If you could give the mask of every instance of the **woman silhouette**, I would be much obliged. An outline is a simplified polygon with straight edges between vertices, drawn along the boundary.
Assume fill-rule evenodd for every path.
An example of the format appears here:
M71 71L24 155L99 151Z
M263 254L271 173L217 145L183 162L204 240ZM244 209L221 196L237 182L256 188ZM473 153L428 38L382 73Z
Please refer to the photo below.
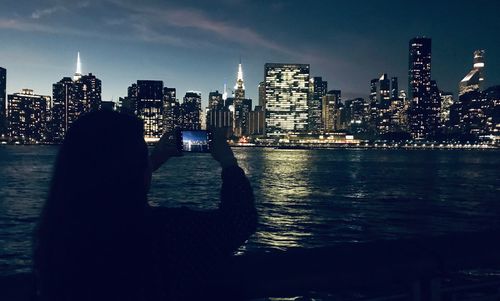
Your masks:
M98 111L83 116L71 126L59 151L48 198L45 203L35 235L34 244L34 268L36 279L38 300L172 300L205 299L214 294L225 294L214 289L214 281L233 252L255 231L256 215L251 188L247 179L222 135L216 133L213 138L212 155L222 166L222 184L219 209L211 211L196 211L184 208L149 207L147 197L152 172L170 158L181 155L168 135L164 135L150 156L143 138L143 122L135 117L108 111Z

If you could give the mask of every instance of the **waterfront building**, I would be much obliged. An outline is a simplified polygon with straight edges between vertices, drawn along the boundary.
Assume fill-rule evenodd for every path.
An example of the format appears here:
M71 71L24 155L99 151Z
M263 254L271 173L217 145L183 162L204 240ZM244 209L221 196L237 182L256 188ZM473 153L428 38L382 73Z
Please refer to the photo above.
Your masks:
M7 75L7 70L4 68L0 67L0 135L4 134L6 132L7 128L7 95L6 91Z
M484 93L489 104L489 108L487 112L486 130L487 134L491 135L496 136L496 139L500 139L500 85L496 85L498 86L493 86L485 90Z
M195 91L187 91L183 99L183 103L181 104L182 124L182 128L188 130L201 130L201 120L200 116L201 112L201 92Z
M408 91L409 96L408 125L410 133L414 139L424 139L436 134L437 129L440 117L439 113L440 103L440 97L436 97L436 83L431 81L431 38L418 37L410 40L409 45L409 74L408 78L409 82Z
M322 116L323 132L331 132L339 130L340 116L340 111L339 111L341 103L341 90L331 90L323 96L322 103Z
M308 125L308 106L309 88L310 66L307 64L291 64L265 63L264 73L266 90L265 105L265 121L266 135L270 137L277 138L285 136L292 133L302 133L307 131Z
M248 131L249 135L257 136L264 135L265 133L265 114L264 110L262 106L256 106L254 110L249 112L249 116Z
M475 91L479 91L482 89L482 85L484 81L484 69L485 65L484 58L485 50L476 50L474 53L473 63L473 67L471 71L463 78L459 84L459 97L464 94L468 92Z
M8 136L14 141L25 143L31 143L44 142L48 140L48 123L50 112L51 97L47 96L34 94L33 90L29 89L23 89L20 93L16 93L8 95L7 107L8 115Z
M128 97L130 102L135 110L137 116L144 121L144 137L147 142L153 142L160 139L165 130L164 116L164 108L163 81L157 80L137 80L136 84L132 84L128 89Z
M171 132L182 123L181 116L181 107L176 97L176 89L174 88L164 87L163 91L164 103L164 117L165 132Z
M312 77L310 80L310 84L309 86L310 90L309 94L308 113L308 123L309 131L313 133L318 133L323 130L322 119L322 102L323 96L325 96L327 92L327 81L323 81L321 77Z
M65 77L53 85L52 90L53 94L52 99L51 122L50 126L51 130L51 138L56 142L61 142L64 138L68 130L75 121L83 114L92 111L97 111L100 107L101 101L101 81L91 73L87 75L82 75L80 57L78 52L76 72L73 77Z

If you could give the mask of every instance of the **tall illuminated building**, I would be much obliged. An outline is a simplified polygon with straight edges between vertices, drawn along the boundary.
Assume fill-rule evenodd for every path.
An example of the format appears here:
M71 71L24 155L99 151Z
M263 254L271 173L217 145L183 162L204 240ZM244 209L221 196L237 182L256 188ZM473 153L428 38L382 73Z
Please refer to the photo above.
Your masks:
M6 88L7 72L5 68L0 67L0 135L6 132L7 126L7 101Z
M51 138L56 142L61 142L64 138L68 130L71 126L82 114L100 109L101 99L101 81L91 73L87 75L83 75L81 69L80 56L78 52L76 72L73 77L65 77L53 85L52 89L53 93L51 124Z
M248 135L248 123L249 113L252 108L252 99L245 99L245 87L243 77L243 73L241 61L238 66L237 78L236 83L234 87L233 102L234 111L233 118L234 118L233 127L234 135L239 136L243 136Z
M440 103L440 97L436 97L436 84L431 81L431 38L419 37L410 40L409 45L409 74L408 78L409 82L408 93L409 99L408 122L409 131L414 139L425 139L435 134L438 126L440 117L439 113Z
M485 50L476 50L474 53L473 65L473 69L463 78L459 84L459 96L472 91L482 90L482 85L484 81L484 69L485 65L484 58Z
M201 92L195 91L187 91L183 99L183 103L181 104L182 124L182 128L189 130L201 130L201 120L200 116L201 112Z
M265 82L260 82L258 86L258 104L264 111L265 107L266 89L266 87Z
M339 128L340 111L339 111L341 103L341 90L331 90L325 94L322 98L322 123L324 132L332 132L338 130Z
M452 92L441 92L440 94L441 100L440 121L441 125L443 126L449 122L450 118L450 109L454 102L454 96Z
M266 135L272 137L278 138L293 133L302 133L307 131L308 127L308 107L310 68L309 64L290 64L266 63L264 72L266 91L266 105L265 110L266 126Z
M8 107L8 134L12 140L24 143L31 143L44 142L48 140L48 125L50 105L51 100L50 96L38 95L34 94L33 90L29 89L24 89L19 93L8 95L7 109Z
M391 77L391 81L390 86L391 88L390 97L392 100L400 98L399 97L399 92L398 77Z
M135 88L133 85L128 89L131 93L128 97L135 99L138 117L144 121L144 137L147 142L153 142L159 140L164 132L164 106L163 81L157 80L138 80Z
M181 111L180 104L176 97L176 89L174 88L164 87L163 91L164 103L164 116L165 132L173 132L173 130L181 124Z
M316 133L320 132L323 128L322 117L322 102L323 96L325 96L328 90L327 85L328 87L327 81L323 81L321 77L312 77L310 80L310 85L309 87L310 91L308 107L308 127L310 132Z

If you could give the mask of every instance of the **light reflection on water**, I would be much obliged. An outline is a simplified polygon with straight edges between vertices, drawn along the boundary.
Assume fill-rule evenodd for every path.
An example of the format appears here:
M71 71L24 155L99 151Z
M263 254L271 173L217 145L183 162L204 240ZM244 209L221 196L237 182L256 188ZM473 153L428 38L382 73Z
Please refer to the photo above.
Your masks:
M437 151L371 150L282 150L255 148L238 148L233 150L253 186L260 219L257 233L249 241L244 250L286 249L292 247L316 247L349 241L354 242L390 238L398 238L458 231L470 231L499 226L500 208L498 201L500 177L500 158L496 151ZM28 270L30 262L31 233L49 184L51 171L57 147L39 146L0 146L0 274ZM158 206L183 206L205 209L217 208L221 181L219 165L207 154L188 154L171 160L155 174L149 198L152 204Z

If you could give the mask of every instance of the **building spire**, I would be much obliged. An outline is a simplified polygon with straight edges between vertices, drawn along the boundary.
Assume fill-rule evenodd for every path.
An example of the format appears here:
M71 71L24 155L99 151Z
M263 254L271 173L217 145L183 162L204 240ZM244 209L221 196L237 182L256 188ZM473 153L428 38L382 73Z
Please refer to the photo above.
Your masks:
M224 90L222 95L222 99L225 101L227 98L227 86L225 82L224 84Z
M73 78L75 81L80 79L82 75L81 67L80 54L78 51L77 56L77 63L76 70L75 74Z
M238 64L238 68L237 79L236 84L234 88L237 89L245 89L243 77L243 73L242 69L241 58L240 59L240 63Z

